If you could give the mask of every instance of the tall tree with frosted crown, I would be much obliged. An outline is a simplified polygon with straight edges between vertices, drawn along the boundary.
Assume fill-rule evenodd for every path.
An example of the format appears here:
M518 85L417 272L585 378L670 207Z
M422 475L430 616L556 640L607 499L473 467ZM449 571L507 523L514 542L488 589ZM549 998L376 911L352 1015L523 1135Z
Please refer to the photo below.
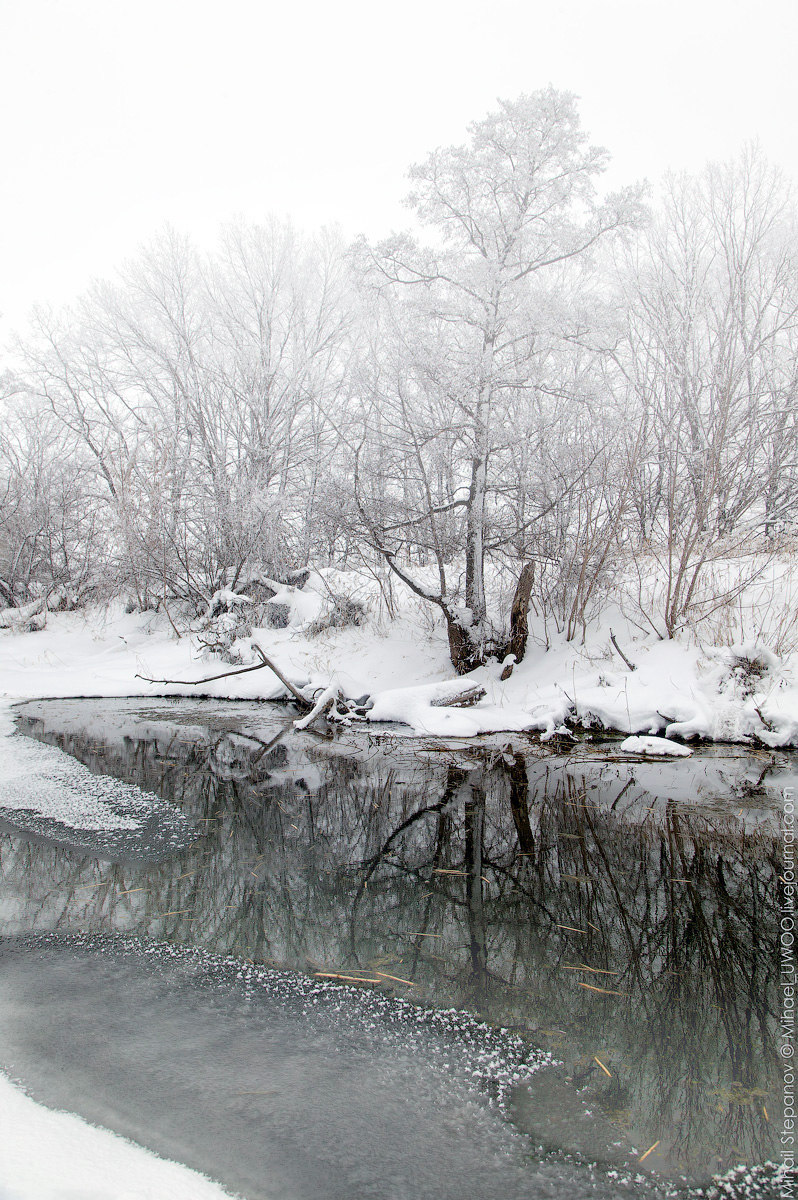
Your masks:
M457 426L464 469L456 483L457 497L433 497L425 479L426 510L411 515L416 528L428 526L430 546L439 546L435 523L458 508L462 517L465 566L462 596L449 595L443 556L437 553L440 588L433 593L417 584L416 589L441 608L446 618L453 664L464 673L485 660L490 635L485 590L486 538L491 525L492 466L507 441L508 400L530 386L550 348L558 304L554 297L569 265L579 263L601 240L637 222L642 211L640 188L630 188L598 200L595 182L607 166L608 153L590 144L580 125L575 96L549 88L500 103L496 111L471 125L467 144L438 149L409 171L414 187L408 199L425 236L396 235L370 254L394 311L394 327L435 332L433 352L425 355L425 334L418 339L415 365L403 355L405 384L415 371L416 388L448 409L450 422ZM396 561L396 521L393 536L372 520L371 535L393 569L414 587L413 575ZM410 429L408 467L425 472L418 444ZM416 422L412 404L401 404L408 425Z

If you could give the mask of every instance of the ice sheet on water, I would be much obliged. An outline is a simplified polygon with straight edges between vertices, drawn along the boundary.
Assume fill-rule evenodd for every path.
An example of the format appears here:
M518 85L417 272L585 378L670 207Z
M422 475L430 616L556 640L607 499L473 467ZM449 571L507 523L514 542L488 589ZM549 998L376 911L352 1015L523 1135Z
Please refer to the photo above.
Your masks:
M431 1009L391 996L172 945L117 938L55 937L47 935L1 944L0 1017L4 1031L0 1064L22 1078L46 1103L80 1112L85 1119L106 1124L167 1158L178 1157L251 1200L483 1200L619 1200L624 1196L664 1200L668 1190L624 1166L608 1184L605 1168L564 1155L530 1156L531 1144L503 1118L511 1089L551 1063L550 1056L514 1034L458 1010Z
M192 827L177 807L136 786L108 776L93 774L88 768L55 747L28 739L14 732L10 710L0 709L0 820L39 836L82 844L99 838L118 851L125 847L132 853L138 840L162 847L185 843L192 835Z
M577 1156L538 1151L499 1117L513 1084L548 1065L548 1055L465 1012L427 1009L405 1000L171 945L116 938L57 937L48 935L1 943L0 1014L4 1031L0 1064L25 1080L49 1106L79 1110L85 1119L109 1125L166 1158L179 1157L252 1200L469 1200L748 1200L777 1196L775 1167L747 1167L743 1178L696 1189L658 1176L636 1162L606 1164ZM151 1196L212 1197L198 1187L195 1191L153 1190ZM23 1193L23 1200L44 1200L45 1193Z

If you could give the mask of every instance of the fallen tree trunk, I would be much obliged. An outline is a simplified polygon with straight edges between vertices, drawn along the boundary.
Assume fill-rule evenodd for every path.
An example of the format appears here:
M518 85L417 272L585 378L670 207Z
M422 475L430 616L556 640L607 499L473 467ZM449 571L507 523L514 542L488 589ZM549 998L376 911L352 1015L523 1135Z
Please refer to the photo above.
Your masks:
M259 644L253 641L251 644L255 650L261 657L263 661L261 665L268 666L297 702L302 706L308 708L313 708L312 702L308 701L296 687L291 683L265 654Z
M337 685L333 684L324 689L316 699L309 699L298 690L266 655L257 642L250 642L261 661L253 665L238 668L193 680L167 679L155 679L137 673L135 677L147 682L166 685L197 686L241 674L268 668L274 673L292 697L305 711L305 715L293 723L297 730L307 729L320 718L325 717L340 724L350 724L352 720L363 720L371 703L366 695L356 700L349 700ZM430 701L432 707L468 707L476 704L486 696L486 690L480 686L475 685L468 688L450 691Z
M347 709L339 710L339 704L345 705L346 701L339 689L334 684L323 691L309 712L302 718L294 722L294 727L298 730L305 730L318 718L329 715L330 719L349 724L353 716Z
M476 704L485 697L486 693L485 689L479 686L473 686L473 687L457 692L451 695L445 695L430 701L430 705L434 707L468 707Z
M11 629L19 629L35 618L46 613L46 598L41 598L29 604L16 608L9 608L0 611L0 628Z

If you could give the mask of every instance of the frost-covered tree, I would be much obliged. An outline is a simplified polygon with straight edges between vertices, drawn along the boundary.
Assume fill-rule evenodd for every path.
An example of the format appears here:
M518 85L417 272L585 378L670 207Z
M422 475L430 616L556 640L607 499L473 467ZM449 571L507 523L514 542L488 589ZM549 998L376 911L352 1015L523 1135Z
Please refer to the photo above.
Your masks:
M48 407L29 395L20 384L9 377L0 393L0 608L25 606L37 601L47 601L50 607L72 607L107 582L107 547L95 492L96 477L92 463L71 432L55 419Z
M440 607L447 621L453 664L462 673L483 662L493 645L485 588L486 553L495 528L504 453L516 435L512 414L519 397L531 395L542 379L551 375L551 355L563 346L562 335L579 323L563 313L556 297L566 278L602 240L636 223L640 214L640 191L632 189L598 200L595 183L607 165L607 151L590 145L580 126L575 97L550 88L500 105L494 113L471 125L469 143L437 150L409 171L414 188L408 200L423 231L417 236L398 236L374 249L369 260L394 311L385 329L413 330L413 344L403 332L400 362L378 370L379 383L366 422L370 432L392 410L393 454L412 503L396 505L405 518L391 521L364 503L361 507L375 545L408 584ZM440 541L440 517L458 512L461 518L464 567L462 591L441 572L434 586L421 581L401 561L400 549L411 527L433 547ZM430 424L450 438L457 456L442 490L433 487L440 438L429 439L425 431Z
M108 538L117 554L119 583L143 604L173 596L203 606L220 586L234 586L250 573L304 565L313 554L318 511L329 477L328 463L334 449L334 411L348 368L349 313L345 256L336 238L303 239L275 222L268 226L239 225L225 230L218 251L202 255L188 240L169 230L122 268L113 282L97 283L75 309L58 315L39 313L35 332L23 348L31 387L93 463L104 498Z
M669 179L663 203L644 240L635 247L627 296L627 332L617 355L643 438L633 489L639 540L660 563L656 629L671 636L700 612L700 579L715 557L745 557L761 536L787 524L794 514L798 420L798 259L795 252L795 221L785 183L756 150L747 150L738 161L708 168L701 176ZM727 585L733 589L740 581L739 571Z

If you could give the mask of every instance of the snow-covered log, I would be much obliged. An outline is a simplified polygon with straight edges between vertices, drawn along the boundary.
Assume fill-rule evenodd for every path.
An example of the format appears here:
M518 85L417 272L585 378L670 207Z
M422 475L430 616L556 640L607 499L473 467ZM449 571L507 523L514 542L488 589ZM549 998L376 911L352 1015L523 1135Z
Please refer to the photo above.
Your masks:
M16 608L11 608L0 610L0 628L19 630L31 627L36 628L43 628L46 617L46 598L41 598L29 604Z
M453 694L441 696L430 701L432 707L468 707L476 704L485 697L486 693L485 689L479 686L474 686L464 690L460 690Z

